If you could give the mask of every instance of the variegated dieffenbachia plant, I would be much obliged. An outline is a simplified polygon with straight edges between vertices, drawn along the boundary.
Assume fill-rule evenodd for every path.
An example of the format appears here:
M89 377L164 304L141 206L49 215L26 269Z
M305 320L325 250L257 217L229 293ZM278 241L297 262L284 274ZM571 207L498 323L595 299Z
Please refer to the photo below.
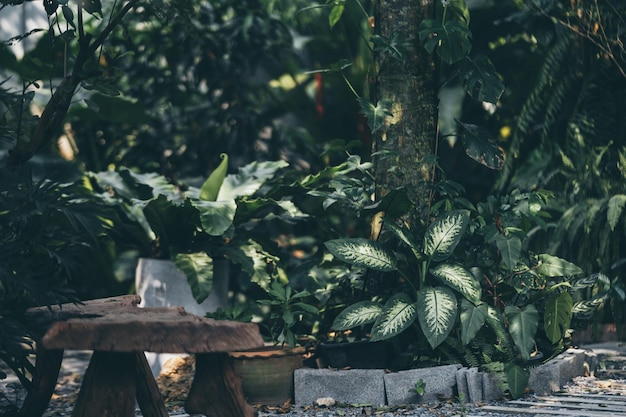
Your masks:
M339 314L332 325L335 330L346 330L374 322L371 334L372 340L386 340L398 335L417 321L433 350L440 345L450 333L457 321L459 306L457 294L477 305L481 299L481 288L479 282L468 269L450 259L455 249L461 240L468 224L470 213L466 210L457 210L446 213L431 224L427 229L420 244L416 243L409 230L391 224L387 225L398 239L410 248L417 264L421 265L418 271L405 272L399 267L396 255L392 249L376 241L361 238L336 239L325 242L326 248L337 258L353 265L365 267L380 272L398 272L414 291L402 291L393 295L383 305L379 302L367 300L350 305Z
M601 275L583 276L579 267L561 258L548 254L536 254L529 250L531 231L547 230L545 204L549 196L539 193L513 193L499 198L491 197L486 201L462 210L440 211L430 225L416 233L390 219L383 222L383 237L380 241L361 238L336 239L325 242L327 250L336 258L351 265L379 273L389 292L382 294L371 294L365 299L347 306L335 319L332 328L341 331L371 325L371 341L387 340L417 326L434 352L445 342L446 350L456 349L472 367L500 362L512 396L520 396L527 385L529 369L540 349L546 360L564 349L572 319L581 318L602 303L608 292ZM592 288L594 295L590 298L584 292Z

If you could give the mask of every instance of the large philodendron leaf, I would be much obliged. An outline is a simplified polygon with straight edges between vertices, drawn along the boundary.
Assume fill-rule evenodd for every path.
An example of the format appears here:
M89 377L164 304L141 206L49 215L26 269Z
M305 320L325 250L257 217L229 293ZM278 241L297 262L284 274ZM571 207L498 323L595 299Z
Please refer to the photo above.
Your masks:
M469 212L465 210L458 210L447 213L431 224L426 232L424 239L424 253L434 261L442 261L450 257L452 253L460 241L467 226L469 218Z
M503 262L509 270L513 270L520 258L522 247L522 242L519 237L511 235L506 236L503 234L497 233L494 238L497 247L500 252Z
M421 24L419 30L419 34L420 42L431 55L436 51L442 60L449 64L454 63L464 58L469 52L471 48L471 34L466 24L456 20L449 20L443 23L430 19L424 19Z
M357 101L361 109L361 113L365 116L371 132L373 133L380 129L384 126L386 118L393 115L391 111L392 105L392 101L388 99L384 99L380 101L375 105L365 98L357 98Z
M466 345L473 340L476 335L485 323L488 316L488 308L487 304L482 303L478 305L475 305L464 299L461 302L460 322L461 326L461 340L464 345Z
M456 297L452 291L445 287L425 287L419 292L417 301L418 315L420 326L430 345L434 349L443 342L453 328L456 318L458 309Z
M540 265L536 268L538 273L547 277L557 277L582 274L583 272L581 268L570 262L555 256L546 254L539 254Z
M570 325L573 307L573 300L571 296L568 292L563 292L559 294L553 294L547 301L544 314L544 329L548 338L552 343L556 343L563 338Z
M371 301L363 301L351 305L345 308L335 319L331 327L333 330L347 330L362 325L374 322L383 312L383 307L381 304Z
M399 334L412 324L417 317L417 308L408 295L401 293L395 295L389 299L383 308L383 312L377 319L372 329L372 341L382 340L386 340Z
M477 125L464 123L457 121L457 124L462 128L461 139L467 155L479 163L493 170L501 170L504 165L505 159L505 155L504 150L500 147L490 131L483 127Z
M177 268L184 273L190 286L192 294L198 304L202 303L209 295L213 284L213 260L205 253L182 254L178 253L173 260Z
M509 332L523 359L528 361L535 345L535 336L538 326L539 314L534 305L530 304L522 309L512 306L506 306L505 311L509 324Z
M477 102L481 102L485 101L491 103L496 104L504 91L505 88L498 75L495 68L489 59L483 55L479 55L472 59L467 56L459 62L458 67L459 73L459 77L462 81L464 90Z
M336 239L327 241L324 243L326 247L334 256L343 261L353 265L366 267L378 271L392 271L396 269L397 265L397 261L393 252L377 242L362 238L352 238L350 239Z
M239 169L238 173L233 175L227 175L224 179L219 190L216 200L223 201L234 200L239 197L252 195L268 180L275 176L277 171L288 166L287 162L281 160L275 161L253 162Z
M431 274L435 276L446 283L447 285L461 293L466 299L474 303L480 302L481 296L481 288L480 284L473 274L462 266L458 264L446 264L439 264L434 268L430 270Z
M510 363L506 365L505 371L507 382L511 396L515 399L520 398L524 393L527 386L530 375L529 371L514 363Z
M198 211L203 230L208 234L214 236L221 236L233 223L237 207L235 200L225 201L215 201L195 200L195 199L190 202Z

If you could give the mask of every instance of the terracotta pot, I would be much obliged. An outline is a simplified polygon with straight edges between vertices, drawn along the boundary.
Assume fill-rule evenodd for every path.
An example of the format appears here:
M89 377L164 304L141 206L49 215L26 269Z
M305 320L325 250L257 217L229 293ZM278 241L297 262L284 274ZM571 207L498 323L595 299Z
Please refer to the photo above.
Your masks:
M289 401L293 402L294 394L294 370L303 367L303 355L306 350L302 347L293 348L274 346L266 346L266 347L248 351L230 352L229 354L232 359L235 371L240 377L242 381L242 388L248 404L258 404L274 406L280 406Z

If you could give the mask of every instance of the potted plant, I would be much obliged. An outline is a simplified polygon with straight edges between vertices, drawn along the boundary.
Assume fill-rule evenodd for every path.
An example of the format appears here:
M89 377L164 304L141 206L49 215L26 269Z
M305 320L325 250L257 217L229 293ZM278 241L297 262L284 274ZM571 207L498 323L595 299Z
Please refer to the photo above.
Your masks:
M155 174L138 174L126 169L89 174L93 186L117 208L121 207L127 218L142 225L145 235L140 237L142 256L170 261L183 273L196 303L202 303L211 293L215 272L215 262L225 258L238 264L251 276L251 280L265 286L270 282L270 276L265 269L266 261L274 256L263 249L263 244L256 240L262 233L255 234L253 229L260 224L265 216L297 218L298 213L290 202L274 200L260 196L259 189L281 169L288 165L285 161L255 162L240 168L236 174L227 175L228 157L222 154L222 162L214 172L205 180L200 188L171 184L165 177Z
M247 351L230 352L235 371L242 378L242 388L248 403L279 406L293 400L294 390L294 370L302 367L305 348L298 344L298 335L304 335L303 330L297 331L298 325L310 329L307 325L319 312L318 308L306 301L313 295L307 290L295 292L288 283L275 279L265 291L265 298L258 300L256 307L261 307L259 324L269 343L265 347ZM211 318L250 321L253 317L249 310L238 304L229 309L207 314Z
M289 164L283 161L255 162L240 168L236 174L227 174L228 157L223 154L221 163L202 184L200 188L171 184L165 177L155 174L138 174L126 169L89 174L92 186L129 220L141 225L144 234L137 237L141 252L136 275L136 290L143 297L142 305L149 306L183 305L190 313L201 315L227 305L231 265L236 264L251 281L267 288L271 279L267 266L275 263L277 256L269 252L275 248L270 235L264 228L264 220L298 219L298 211L290 201L280 201L264 196L261 187ZM151 359L153 373L157 374L163 364L170 356L156 356Z

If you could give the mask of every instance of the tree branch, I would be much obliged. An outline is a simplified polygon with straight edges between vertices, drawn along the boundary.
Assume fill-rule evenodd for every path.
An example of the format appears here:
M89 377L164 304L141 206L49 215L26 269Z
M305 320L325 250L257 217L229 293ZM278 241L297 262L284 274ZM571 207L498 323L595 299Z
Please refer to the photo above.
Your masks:
M27 161L47 143L52 140L54 134L62 125L77 87L83 79L82 72L83 66L104 42L108 36L130 10L134 8L140 0L129 0L122 8L110 21L103 30L94 40L87 34L79 38L79 50L72 69L72 74L64 78L48 102L40 118L30 141L18 141L13 149L9 151L8 164L17 165Z

